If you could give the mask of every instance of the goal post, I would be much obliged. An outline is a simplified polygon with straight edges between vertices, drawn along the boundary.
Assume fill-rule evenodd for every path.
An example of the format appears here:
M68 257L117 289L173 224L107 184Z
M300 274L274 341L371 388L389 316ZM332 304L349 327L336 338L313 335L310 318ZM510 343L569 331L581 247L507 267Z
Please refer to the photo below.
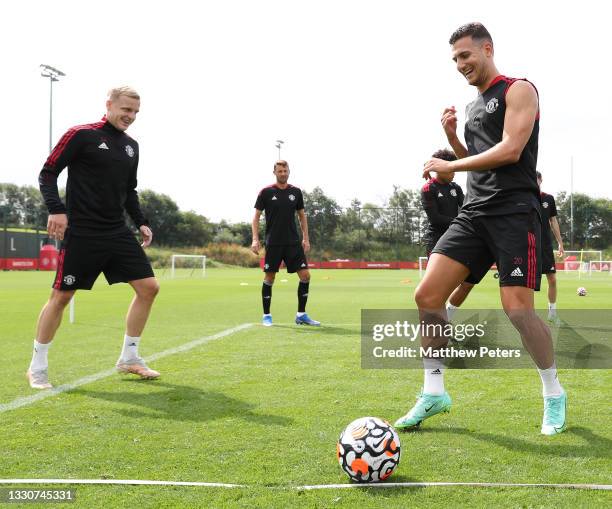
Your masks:
M599 250L581 250L579 251L565 251L565 256L563 261L564 265L564 270L569 272L573 271L579 274L590 272L590 263L593 262L603 263L603 252Z
M418 264L419 266L419 278L422 279L424 271L425 271L427 264L428 260L428 256L419 256Z
M206 276L206 261L207 257L204 255L195 255L173 254L171 257L171 278L176 278L177 269L181 268L185 268L183 263L180 262L183 260L191 262L191 266L186 268L191 268L191 276L197 268L199 272L201 266L201 276L204 277Z

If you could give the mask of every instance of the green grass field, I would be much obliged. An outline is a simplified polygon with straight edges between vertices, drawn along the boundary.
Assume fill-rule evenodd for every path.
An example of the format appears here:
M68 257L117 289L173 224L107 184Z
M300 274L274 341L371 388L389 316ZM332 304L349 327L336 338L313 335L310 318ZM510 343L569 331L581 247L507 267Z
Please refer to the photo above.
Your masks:
M314 270L308 312L325 325L319 329L294 326L296 275L278 274L272 305L275 327L259 326L261 272L256 269L210 269L205 278L160 279L162 288L140 346L145 357L248 323L253 326L150 363L163 374L160 380L145 382L114 374L13 410L0 410L0 479L135 479L234 483L248 486L243 488L77 485L77 507L253 507L601 507L612 504L611 492L544 488L497 488L453 487L303 490L295 486L348 483L335 458L335 444L341 430L355 418L373 414L393 421L411 406L422 384L421 370L363 370L360 366L359 320L361 308L413 308L412 294L419 277L415 271ZM447 373L446 385L453 398L452 413L426 421L419 431L401 434L402 460L390 482L612 483L612 372L608 370L562 370L559 376L570 397L568 432L554 437L541 436L541 385L536 370L458 370ZM124 329L123 318L132 294L127 284L108 287L101 277L94 291L77 294L75 325L65 320L50 351L50 377L56 387L112 368L120 351ZM0 406L33 394L24 377L30 358L36 318L49 292L52 273L0 272L0 343L2 348ZM601 274L579 280L576 274L559 274L559 308L612 309L612 276ZM499 308L497 281L488 276L465 303L471 308ZM575 295L576 286L586 286L590 294L582 299ZM546 307L546 291L536 295L539 307Z

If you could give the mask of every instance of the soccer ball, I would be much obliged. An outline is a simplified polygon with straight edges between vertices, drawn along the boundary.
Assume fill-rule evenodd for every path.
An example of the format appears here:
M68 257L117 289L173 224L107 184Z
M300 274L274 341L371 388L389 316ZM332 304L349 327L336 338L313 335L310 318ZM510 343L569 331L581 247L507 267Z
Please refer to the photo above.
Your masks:
M397 433L387 421L374 417L362 417L350 423L340 435L337 445L337 457L341 467L353 481L361 483L376 482L386 479L393 473L400 460L400 441Z
M585 296L587 295L587 291L586 288L582 287L579 287L577 290L577 295L580 296Z

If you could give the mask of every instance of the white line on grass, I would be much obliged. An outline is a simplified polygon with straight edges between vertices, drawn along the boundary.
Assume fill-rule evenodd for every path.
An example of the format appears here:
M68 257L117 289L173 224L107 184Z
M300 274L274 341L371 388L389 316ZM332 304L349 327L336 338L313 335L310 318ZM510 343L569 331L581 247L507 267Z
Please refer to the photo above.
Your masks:
M249 487L245 485L208 482L192 482L170 481L142 480L87 479L8 479L0 480L0 484L66 484L89 485L151 485L174 486L194 486L213 487L230 488Z
M52 396L73 390L78 387L109 377L117 373L116 369L110 369L81 378L71 383L62 385L49 390L42 391L31 396L21 397L5 404L0 404L0 413L17 409L18 408L30 405ZM154 361L172 355L190 350L208 342L228 336L253 326L251 323L246 323L220 332L213 335L200 338L181 345L152 355L146 358L147 361Z
M567 484L527 483L465 482L400 482L396 483L390 482L388 483L350 484L339 484L300 486L295 488L301 490L307 490L355 488L371 487L376 488L413 487L440 487L444 486L457 487L465 486L472 487L497 487L520 488L549 488L572 489L599 490L612 490L612 485L588 484Z
M405 487L410 488L433 487L465 487L524 488L548 488L594 490L612 490L612 485L592 484L529 483L465 482L401 482L395 483L389 482L387 483L340 484L293 486L261 486L262 488L273 489L310 490L359 488L394 488ZM60 484L93 485L151 485L174 486L213 487L228 488L247 488L251 489L258 486L252 485L222 483L146 480L85 479L0 479L0 484Z

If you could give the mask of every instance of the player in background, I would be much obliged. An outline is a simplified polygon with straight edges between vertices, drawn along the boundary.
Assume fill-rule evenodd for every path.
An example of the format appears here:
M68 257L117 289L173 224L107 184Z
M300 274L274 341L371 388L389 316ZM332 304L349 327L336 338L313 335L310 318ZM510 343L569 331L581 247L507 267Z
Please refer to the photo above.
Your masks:
M551 230L558 244L557 257L564 257L564 250L563 243L557 218L557 212L555 200L553 196L547 193L541 192L542 210L542 273L546 275L548 283L548 321L555 321L557 318L556 310L557 288L555 257L552 243ZM542 179L542 175L538 170L537 175L538 184L541 189Z
M305 311L309 292L310 276L306 254L310 249L307 219L305 214L302 190L287 183L290 172L288 163L282 159L275 163L273 172L277 182L260 190L255 205L255 212L252 222L252 251L257 255L260 249L259 234L259 224L261 213L265 211L265 243L264 280L262 286L263 326L272 326L272 316L270 312L273 286L276 274L279 270L281 263L285 263L288 274L297 272L299 279L297 295L298 299L298 308L295 319L295 324L319 326L321 322L311 319ZM295 221L296 211L299 220L302 236L301 244Z
M544 411L541 432L546 435L553 435L566 430L566 394L558 380L550 329L536 314L534 306L534 290L538 290L541 276L541 251L540 197L536 176L539 124L539 99L535 86L523 79L513 79L501 75L495 66L493 41L487 29L481 23L468 23L454 32L449 42L457 69L478 92L477 97L466 107L465 145L458 139L456 110L453 106L444 110L441 120L447 139L458 159L451 162L434 157L425 164L423 177L428 179L432 170L439 174L461 171L468 171L466 200L459 214L434 248L424 276L414 293L421 320L435 332L430 336L421 336L422 346L440 350L448 344L447 338L435 335L436 324L446 324L444 303L455 288L471 274L476 283L487 273L492 263L496 262L499 274L501 304L506 314L521 336L522 341L537 367L543 386ZM450 410L451 400L444 387L444 359L433 357L424 358L424 388L415 406L395 423L397 428L406 429L417 426L424 420L436 414Z
M123 348L116 366L119 372L136 374L144 379L158 378L159 373L149 368L138 353L139 342L159 286L143 248L150 244L153 234L141 212L137 191L138 143L124 132L135 120L140 108L140 96L130 86L111 89L106 104L106 115L100 122L73 127L64 134L46 161L39 175L39 186L49 212L48 225L48 236L62 241L52 292L39 317L33 356L27 375L31 387L37 389L51 389L48 377L48 350L61 322L63 311L77 290L90 290L102 271L109 284L128 282L134 290L135 295L127 314ZM68 170L65 205L60 199L57 182L58 176L66 166ZM124 211L132 218L142 237L142 247L125 224Z
M464 200L464 195L460 186L454 182L454 173L442 174L428 180L421 190L421 202L428 219L428 224L425 236L426 253L429 258L437 242L449 226L452 221L458 214ZM455 311L465 300L475 284L465 280L453 291L446 305L448 320L451 320ZM442 149L435 152L432 157L439 158L448 161L452 161L457 159L454 153L447 149Z

